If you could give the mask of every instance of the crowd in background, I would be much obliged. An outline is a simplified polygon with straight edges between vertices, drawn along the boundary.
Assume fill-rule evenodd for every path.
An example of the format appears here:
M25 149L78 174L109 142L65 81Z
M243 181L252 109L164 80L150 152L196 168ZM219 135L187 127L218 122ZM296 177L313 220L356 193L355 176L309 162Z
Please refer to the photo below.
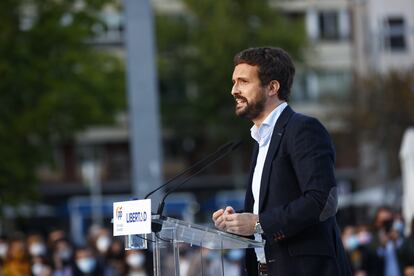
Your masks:
M153 275L153 267L151 246L148 250L125 250L123 237L113 237L110 229L93 225L89 230L86 245L77 246L72 243L65 231L61 229L55 229L44 234L38 232L32 233L14 233L8 237L0 236L0 276L93 276L142 276ZM202 274L208 276L222 275L223 268L226 275L236 276L241 275L241 261L244 254L243 250L220 251L203 249L182 244L180 248L180 275L196 276ZM162 258L161 263L163 271L173 272L174 264L172 254L166 253ZM220 262L225 261L223 266Z
M36 233L27 233L29 234L15 233L8 237L0 237L0 275L7 276L76 276L80 275L103 276L132 275L137 276L151 275L148 271L147 260L146 262L147 254L145 250L131 250L125 251L123 241L112 236L112 232L108 229L99 227L91 227L88 237L86 245L82 246L75 246L68 238L67 233L61 229L54 229L46 234Z
M410 221L410 234L405 235L404 230L406 226L401 214L386 207L382 207L377 210L372 223L357 225L348 225L342 228L342 240L350 261L355 276L414 276L414 220Z
M92 226L88 232L86 244L82 246L75 246L69 238L67 233L61 229L54 229L45 234L37 232L25 233L13 233L12 235L0 237L0 276L76 276L80 275L101 276L144 276L153 274L152 250L125 250L123 237L112 237L112 230L102 227ZM355 276L414 276L414 220L410 222L410 235L404 235L405 223L400 213L394 211L386 207L382 207L377 210L372 223L353 225L347 225L342 228L342 240ZM192 247L182 244L180 248L180 275L203 275L212 276L222 275L222 269L225 276L235 276L244 275L241 267L244 251L240 250L219 251L202 249L198 247ZM162 261L163 270L173 270L172 258L163 256Z

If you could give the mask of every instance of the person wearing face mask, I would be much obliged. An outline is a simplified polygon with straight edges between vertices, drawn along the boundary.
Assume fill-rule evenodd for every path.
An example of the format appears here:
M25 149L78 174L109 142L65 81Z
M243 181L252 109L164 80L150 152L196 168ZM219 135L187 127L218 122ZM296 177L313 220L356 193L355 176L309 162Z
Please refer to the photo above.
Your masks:
M244 251L240 249L233 249L229 251L228 251L226 255L225 256L224 275L231 275L236 276L241 275L242 260L244 256Z
M358 239L356 235L356 230L355 226L351 225L348 225L343 228L341 236L345 251L350 262L353 274L356 275L361 272L361 255L357 248L358 248L359 244L358 243Z
M31 260L31 271L33 276L52 276L52 269L45 256L33 256Z
M93 247L94 247L96 252L97 252L97 260L100 265L104 266L109 270L111 271L111 275L114 276L121 275L118 271L117 267L114 267L112 262L110 262L109 258L111 254L110 253L110 249L113 242L110 230L106 228L102 228L95 230L96 232L96 236L94 240Z
M81 247L76 249L75 253L74 268L74 275L84 276L89 275L100 275L100 269L97 265L97 262L96 257L92 249L88 247Z
M112 276L113 274L111 270L106 266L98 261L96 256L92 248L88 247L81 247L75 250L75 262L73 272L73 276Z
M35 233L29 235L26 240L27 240L27 244L30 256L33 258L33 257L42 256L46 256L47 254L47 249L45 241L42 235L37 233Z
M52 248L53 276L72 276L73 258L73 247L70 241L64 238L62 238L55 241Z
M377 263L375 258L370 251L369 247L371 242L372 236L367 225L351 226L349 225L344 227L342 234L343 243L352 267L353 275L375 276L377 272L375 266Z
M112 243L112 237L111 232L108 228L93 226L90 231L88 239L89 240L89 244L97 251L99 256L106 258L106 256Z
M126 276L147 276L147 274L145 268L145 253L139 250L127 250L126 253L125 257L125 261L128 267Z
M105 234L98 236L98 237L96 241L96 247L99 253L103 255L107 253L110 246L112 242L112 240L110 236L106 234Z
M400 239L398 229L394 228L394 219L396 218L395 213L392 209L386 206L382 206L377 209L374 217L373 228L374 230L371 243L369 244L370 254L373 260L371 268L370 275L400 276L399 259L398 261L397 252L402 242Z

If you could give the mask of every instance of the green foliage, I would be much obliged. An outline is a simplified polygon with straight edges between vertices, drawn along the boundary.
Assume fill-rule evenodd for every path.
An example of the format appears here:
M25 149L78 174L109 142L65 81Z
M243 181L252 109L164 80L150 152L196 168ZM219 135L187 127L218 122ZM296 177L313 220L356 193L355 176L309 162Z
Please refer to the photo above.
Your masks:
M388 161L388 170L387 175L390 180L400 176L400 170L399 151L403 135L406 129L414 125L414 109L412 108L414 101L414 68L405 72L392 71L387 74L371 74L360 81L354 92L351 124L354 128L355 134L359 135L359 140L367 141L374 145L378 152L384 152Z
M36 179L34 171L39 164L49 160L52 147L71 138L75 132L90 125L111 122L115 112L124 106L124 78L122 61L104 52L96 50L87 43L95 34L95 30L102 24L98 17L99 10L107 1L83 1L83 6L79 7L79 1L29 0L2 0L0 4L0 137L0 205L19 202L34 195Z
M284 48L297 59L305 41L305 35L303 21L290 19L281 15L277 9L271 8L265 0L254 1L240 0L208 1L184 0L186 13L180 16L173 16L157 15L157 34L159 57L159 71L161 86L161 97L163 121L165 127L174 131L177 138L191 137L198 141L208 140L208 144L214 145L222 140L227 140L237 137L242 133L246 133L250 123L235 117L234 112L234 101L230 93L231 87L231 77L233 70L233 58L236 53L245 48L257 46L275 46Z

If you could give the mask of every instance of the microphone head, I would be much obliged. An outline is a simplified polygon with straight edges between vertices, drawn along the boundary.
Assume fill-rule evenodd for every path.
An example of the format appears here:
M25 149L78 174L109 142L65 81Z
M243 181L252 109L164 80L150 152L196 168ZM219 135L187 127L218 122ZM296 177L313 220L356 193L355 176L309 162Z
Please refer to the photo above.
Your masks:
M205 158L197 162L190 167L157 188L146 195L145 198L146 199L155 192L159 190L169 184L173 181L193 170L198 167L198 169L184 180L177 185L173 186L170 190L167 191L162 200L158 209L157 214L161 215L164 207L164 201L166 197L174 191L180 186L205 169L222 158L236 149L242 142L240 139L235 141L231 141L225 144L213 153L209 155Z

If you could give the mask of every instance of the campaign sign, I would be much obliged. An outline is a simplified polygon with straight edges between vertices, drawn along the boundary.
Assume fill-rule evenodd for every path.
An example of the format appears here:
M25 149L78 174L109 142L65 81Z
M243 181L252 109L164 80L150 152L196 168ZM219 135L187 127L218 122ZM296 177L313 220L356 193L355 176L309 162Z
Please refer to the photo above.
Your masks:
M135 234L144 234L151 233L151 199L145 199L143 200L137 200L118 202L113 202L113 230L114 236L130 235Z

